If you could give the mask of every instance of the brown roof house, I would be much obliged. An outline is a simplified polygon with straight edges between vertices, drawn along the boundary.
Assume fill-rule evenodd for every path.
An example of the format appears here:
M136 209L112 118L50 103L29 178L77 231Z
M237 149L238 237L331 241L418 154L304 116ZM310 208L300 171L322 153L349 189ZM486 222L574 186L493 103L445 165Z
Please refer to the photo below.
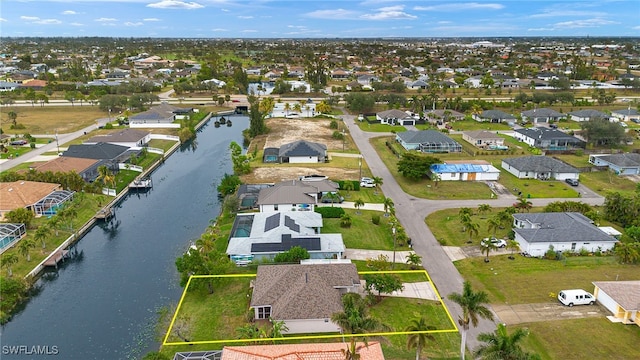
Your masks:
M508 147L504 145L504 139L498 135L496 133L484 130L478 130L476 131L467 131L463 132L462 138L466 141L478 148L490 150L504 150L508 148Z
M614 314L607 317L613 322L620 322L624 324L635 324L640 326L640 317L638 313L640 312L640 281L600 281L592 283L595 287L594 292L594 296L599 303Z
M98 175L97 169L102 162L99 160L94 159L80 158L64 156L61 156L35 167L34 170L40 172L50 172L54 173L59 172L67 173L73 171L82 177L85 182L93 182Z
M357 292L360 286L360 280L355 265L350 263L344 264L311 264L289 265L263 265L258 268L250 305L254 310L256 319L267 319L271 318L278 321L284 321L288 329L287 334L340 332L340 327L331 321L332 314L343 311L341 295L350 292Z
M0 219L4 220L6 213L19 208L26 208L35 212L36 204L48 196L58 191L62 191L61 184L27 181L15 181L0 183Z
M349 347L349 343L317 343L313 344L283 344L269 345L265 344L248 346L225 346L222 352L221 360L328 360L345 360L345 355L343 352ZM370 341L366 344L361 342L356 342L356 352L360 360L385 360L380 343L376 341Z

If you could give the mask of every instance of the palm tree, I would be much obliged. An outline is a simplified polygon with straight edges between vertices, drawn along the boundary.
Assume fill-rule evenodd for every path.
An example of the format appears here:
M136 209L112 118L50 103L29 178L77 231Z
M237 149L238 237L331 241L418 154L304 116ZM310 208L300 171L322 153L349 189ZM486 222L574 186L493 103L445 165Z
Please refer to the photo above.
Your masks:
M34 234L34 240L36 241L40 241L42 245L42 248L45 249L46 247L46 240L50 234L51 230L48 225L43 225L38 228Z
M427 340L434 340L435 338L430 334L426 332L428 331L437 329L433 326L429 325L425 317L421 317L418 319L412 319L410 324L404 330L412 333L408 335L407 342L407 349L416 348L416 360L420 360L420 354L427 343Z
M462 315L458 317L458 322L461 327L461 332L462 338L460 352L461 350L461 359L465 360L466 338L470 325L477 326L480 317L489 320L493 320L493 315L491 311L485 304L489 302L488 294L482 291L474 292L469 281L465 281L463 284L463 292L449 294L448 298L459 305L462 309Z
M291 108L290 104L288 102L286 103L285 103L284 107L285 113L286 115L284 116L288 116L288 113Z
M406 259L406 263L411 266L412 269L417 269L422 263L422 257L414 252L410 252L407 256Z
M30 253L30 249L35 247L35 242L31 239L25 238L20 241L18 246L18 250L22 256L24 256L28 262L31 261Z
M622 263L633 263L640 259L640 246L634 244L638 243L624 242L617 242L615 245L613 250L618 259Z
M343 188L346 192L347 190L347 197L350 197L350 191L354 190L354 183L351 181L345 181L343 184Z
M343 333L350 334L361 334L381 328L384 326L377 319L373 318L368 315L368 308L364 299L357 293L348 293L342 296L343 311L332 314L331 321L333 322L341 328ZM352 340L356 339L352 336Z
M517 202L513 204L513 207L517 209L520 212L528 211L531 209L532 205L531 201L523 197L519 197Z
M241 339L259 339L260 337L260 331L258 327L254 324L245 324L244 326L236 328L236 332L238 333L238 337ZM254 341L255 344L258 341Z
M98 172L98 176L95 180L101 182L106 186L110 185L115 188L115 177L111 171L107 166L103 165L97 168Z
M340 219L340 224L341 226L346 228L350 228L352 224L352 220L350 215L346 213L342 215Z
M488 204L479 204L478 207L478 213L483 214L491 211L492 209L492 207Z
M380 177L373 176L372 179L373 179L373 183L376 187L376 188L382 185L383 185L383 179Z
M385 215L385 216L389 216L389 211L394 208L394 203L392 199L384 196L383 203Z
M519 251L520 247L518 242L515 240L508 240L507 242L506 249L511 250L511 254L509 257L509 259L514 259L516 258L512 255L517 251Z
M8 112L7 115L9 119L15 127L17 124L17 112L16 112L12 110Z
M497 246L488 239L481 244L481 253L486 255L485 260L483 260L487 263L490 261L489 256L490 252L497 249Z
M271 337L274 338L281 338L283 337L283 333L288 331L289 329L286 325L284 321L280 321L269 318L270 323L272 324L271 333Z
M359 199L356 199L354 203L354 207L356 208L356 214L360 214L360 212L359 210L362 206L366 205L365 204L362 199L358 198Z
M1 257L1 263L2 267L8 268L7 269L7 273L10 278L13 275L12 272L12 266L18 262L19 260L16 254L14 253L7 253Z
M302 112L302 108L300 103L297 103L293 105L293 109L296 113L300 114Z
M469 243L473 242L472 238L473 238L474 234L476 237L479 233L479 229L480 227L478 223L474 222L470 222L466 224L466 231L469 235Z
M497 215L492 217L487 220L487 231L492 232L493 237L496 237L496 233L502 224L500 219Z
M498 324L496 331L493 333L482 333L478 335L478 340L484 342L473 354L479 359L521 360L540 359L537 354L531 354L523 351L519 344L529 334L528 330L521 328L516 330L511 334L507 334L506 324Z

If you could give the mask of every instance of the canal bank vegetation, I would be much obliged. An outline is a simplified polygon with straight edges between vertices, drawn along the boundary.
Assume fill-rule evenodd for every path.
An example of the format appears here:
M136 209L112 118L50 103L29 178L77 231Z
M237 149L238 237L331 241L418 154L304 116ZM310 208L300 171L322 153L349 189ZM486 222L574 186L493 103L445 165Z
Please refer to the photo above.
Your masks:
M32 288L36 279L28 276L31 271L53 251L71 236L79 237L78 230L93 218L97 211L110 201L111 197L99 194L92 194L79 192L74 195L74 200L67 204L52 217L41 217L32 219L29 223L26 236L15 246L5 251L0 257L3 272L0 276L0 294L2 298L0 309L0 322L4 323L10 320L15 311L21 309L21 305L37 290Z

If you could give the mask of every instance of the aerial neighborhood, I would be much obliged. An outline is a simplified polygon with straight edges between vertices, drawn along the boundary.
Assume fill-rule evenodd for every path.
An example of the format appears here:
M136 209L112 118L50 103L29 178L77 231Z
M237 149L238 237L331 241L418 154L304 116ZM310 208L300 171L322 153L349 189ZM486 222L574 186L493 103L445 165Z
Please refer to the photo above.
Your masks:
M587 358L637 359L640 353L640 45L636 38L595 38L334 39L330 40L225 39L9 38L0 45L0 115L2 119L0 174L0 247L3 341L9 345L36 325L21 323L40 305L45 313L59 311L39 301L58 296L91 297L72 288L52 295L46 288L87 272L111 273L112 289L103 284L114 304L78 305L83 309L99 306L118 322L131 315L129 330L107 323L128 339L139 337L138 322L160 330L131 358L156 359L568 359ZM97 358L122 357L106 352ZM117 304L125 292L128 304ZM36 297L31 289L45 289Z

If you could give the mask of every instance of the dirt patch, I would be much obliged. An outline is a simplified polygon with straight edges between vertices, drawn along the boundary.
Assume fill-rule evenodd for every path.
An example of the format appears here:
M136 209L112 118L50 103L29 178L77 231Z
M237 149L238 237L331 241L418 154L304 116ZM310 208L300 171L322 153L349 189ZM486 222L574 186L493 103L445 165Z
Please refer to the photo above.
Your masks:
M328 150L336 149L342 149L343 144L342 140L333 139L332 135L335 129L330 129L330 120L326 119L292 119L277 118L267 120L266 123L270 130L269 134L266 135L265 147L279 147L284 144L299 140L304 140L321 143L326 145Z
M299 176L317 174L321 174L327 176L331 179L358 179L359 173L359 169L347 169L323 166L319 167L306 167L302 166L298 167L284 166L279 167L264 167L254 168L251 174L242 176L242 178L245 183L272 183L287 180L297 179Z

